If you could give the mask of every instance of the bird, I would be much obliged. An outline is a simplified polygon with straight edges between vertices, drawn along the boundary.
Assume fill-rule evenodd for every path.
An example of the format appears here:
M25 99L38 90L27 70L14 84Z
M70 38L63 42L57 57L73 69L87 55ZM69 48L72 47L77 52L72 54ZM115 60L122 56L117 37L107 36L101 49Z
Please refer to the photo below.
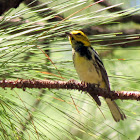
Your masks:
M86 83L95 84L99 85L100 88L105 89L108 91L110 91L110 85L107 73L103 63L100 58L98 54L92 46L88 38L85 33L80 30L74 30L70 32L66 32L66 33L68 36L70 43L72 47L72 51L73 59L74 66L79 77L81 81ZM109 98L105 98L105 100L115 121L118 122L121 120L127 119L126 118L126 117L122 110L119 108L115 101L114 101ZM94 99L99 106L101 105L101 103L98 96L93 96Z

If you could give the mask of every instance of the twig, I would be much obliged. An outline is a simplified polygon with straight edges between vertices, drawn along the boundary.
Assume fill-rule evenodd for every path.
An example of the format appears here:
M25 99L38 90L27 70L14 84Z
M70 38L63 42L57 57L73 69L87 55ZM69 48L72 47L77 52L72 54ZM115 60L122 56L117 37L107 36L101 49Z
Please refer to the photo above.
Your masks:
M108 91L104 89L98 87L98 85L92 84L87 84L82 82L78 82L74 80L66 81L61 81L43 80L9 80L4 80L0 81L0 87L4 88L8 87L12 89L15 88L20 88L24 90L27 88L37 88L41 89L41 88L58 89L74 89L76 90L88 92L93 98L95 95L104 97L105 98L111 98L113 100L117 99L126 100L130 99L131 100L140 100L140 92L134 91Z

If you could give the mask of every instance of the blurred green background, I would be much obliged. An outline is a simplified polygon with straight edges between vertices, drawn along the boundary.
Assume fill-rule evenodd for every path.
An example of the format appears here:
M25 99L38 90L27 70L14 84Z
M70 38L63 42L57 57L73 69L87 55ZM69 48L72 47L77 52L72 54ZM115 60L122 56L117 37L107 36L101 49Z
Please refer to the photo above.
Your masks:
M122 2L121 0L107 0L113 7L123 7L125 12L120 11L116 12L109 12L110 7L105 7L99 4L96 4L81 11L62 22L61 21L75 12L93 3L93 0L70 0L57 0L46 1L40 0L38 5L32 7L31 4L23 3L17 8L9 11L1 16L0 27L0 79L12 80L23 79L40 79L63 80L67 81L73 79L79 80L73 65L71 47L65 32L75 30L84 30L90 39L95 50L100 54L108 74L111 87L112 90L123 91L139 91L140 79L140 68L139 64L140 56L140 46L134 42L133 38L139 38L139 32L134 32L140 30L140 24L131 21L127 22L120 22L116 20L129 15L129 16L137 14L140 15L140 2L137 0L126 0ZM139 111L140 104L138 101L128 100L116 100L117 103L127 116L127 120L115 123L104 100L101 97L102 105L100 108L96 106L95 102L87 94L72 90L32 89L27 89L24 91L21 89L4 89L0 88L0 139L25 139L36 140L34 139L47 140L97 140L109 140L136 140L140 135L140 109ZM48 55L55 65L43 54L39 48L41 48ZM60 72L65 79L60 79ZM94 32L95 31L94 27L101 32ZM50 74L45 74L41 72L47 72ZM76 104L78 111L76 109L74 103ZM128 34L122 33L128 31ZM89 31L93 28L93 32Z

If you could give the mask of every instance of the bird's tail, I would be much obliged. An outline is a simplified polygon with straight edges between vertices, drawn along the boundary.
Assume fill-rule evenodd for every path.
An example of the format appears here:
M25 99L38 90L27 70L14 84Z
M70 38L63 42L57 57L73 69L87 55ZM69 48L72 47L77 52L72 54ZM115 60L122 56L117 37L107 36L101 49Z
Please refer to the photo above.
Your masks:
M127 119L126 118L126 117L122 110L119 108L115 102L115 101L110 100L112 99L107 98L105 99L108 106L115 121L118 122L121 120Z

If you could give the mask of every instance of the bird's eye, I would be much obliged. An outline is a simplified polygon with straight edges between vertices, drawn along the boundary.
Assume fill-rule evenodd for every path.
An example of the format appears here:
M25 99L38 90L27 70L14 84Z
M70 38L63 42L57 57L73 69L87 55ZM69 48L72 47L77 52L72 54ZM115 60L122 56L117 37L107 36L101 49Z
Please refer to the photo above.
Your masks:
M77 33L77 35L81 35L81 33Z

